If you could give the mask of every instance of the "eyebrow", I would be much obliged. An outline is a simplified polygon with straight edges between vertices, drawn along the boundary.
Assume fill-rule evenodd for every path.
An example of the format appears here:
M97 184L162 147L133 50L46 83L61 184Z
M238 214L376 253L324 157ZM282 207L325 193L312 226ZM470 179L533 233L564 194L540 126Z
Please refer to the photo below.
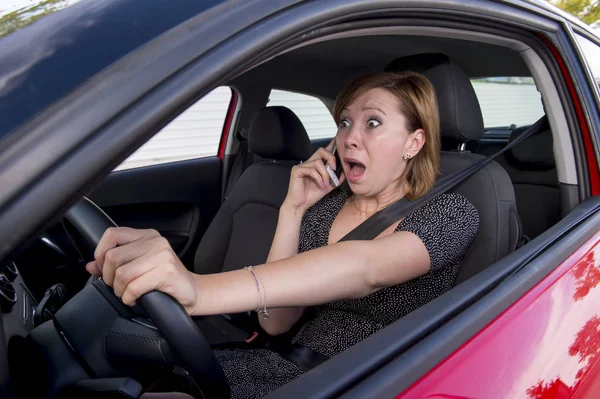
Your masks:
M364 110L376 110L382 113L387 116L387 114L380 108L371 106L367 106L362 109Z
M362 109L363 110L376 110L382 113L387 116L387 114L380 108L371 106L367 106ZM345 112L343 111L349 112L349 109L347 108L343 108L341 112Z

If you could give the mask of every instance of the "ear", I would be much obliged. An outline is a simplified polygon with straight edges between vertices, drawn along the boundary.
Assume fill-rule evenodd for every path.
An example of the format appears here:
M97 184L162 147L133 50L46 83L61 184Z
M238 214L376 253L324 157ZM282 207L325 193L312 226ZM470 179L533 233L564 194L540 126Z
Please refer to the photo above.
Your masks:
M410 153L412 157L416 156L423 147L426 141L426 137L425 133L423 129L418 129L410 134L406 143L405 152Z

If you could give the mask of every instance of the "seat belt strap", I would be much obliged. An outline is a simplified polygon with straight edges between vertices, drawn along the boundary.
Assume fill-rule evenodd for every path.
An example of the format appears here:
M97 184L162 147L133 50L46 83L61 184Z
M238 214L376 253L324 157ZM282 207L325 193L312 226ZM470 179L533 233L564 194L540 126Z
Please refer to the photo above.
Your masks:
M228 197L235 184L245 169L246 159L248 155L248 140L245 138L238 132L237 137L240 143L236 156L233 163L228 181L225 189L224 200Z
M542 117L515 139L494 154L475 162L463 169L438 179L433 188L428 194L414 201L403 198L399 201L376 213L347 234L339 241L358 240L370 240L375 238L391 225L438 196L450 190L474 174L499 155L511 149L531 136L538 131L545 121L545 117Z

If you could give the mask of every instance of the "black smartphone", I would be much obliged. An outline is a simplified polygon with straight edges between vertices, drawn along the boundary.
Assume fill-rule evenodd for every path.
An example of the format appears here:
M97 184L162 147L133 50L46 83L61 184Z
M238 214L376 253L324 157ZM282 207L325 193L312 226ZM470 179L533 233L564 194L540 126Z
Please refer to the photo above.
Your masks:
M336 169L334 172L326 163L326 168L330 176L330 180L332 185L336 187L338 187L340 183L339 181L340 177L343 172L343 168L338 154L336 145L335 140L331 151L334 155L336 160Z

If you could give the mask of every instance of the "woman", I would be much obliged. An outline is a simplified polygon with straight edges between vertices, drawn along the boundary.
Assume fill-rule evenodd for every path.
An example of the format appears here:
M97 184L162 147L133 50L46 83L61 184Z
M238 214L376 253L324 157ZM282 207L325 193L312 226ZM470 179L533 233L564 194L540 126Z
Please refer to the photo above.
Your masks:
M335 139L341 164L337 164L331 150L333 142L315 152L309 160L293 167L287 196L281 208L276 232L266 264L235 271L210 275L197 275L186 270L164 238L154 231L113 228L105 233L88 268L91 273L102 276L124 303L132 305L141 294L157 289L170 294L192 315L205 315L257 311L261 325L268 334L275 335L288 331L300 318L306 306L320 306L292 341L324 357L334 356L451 288L456 277L461 259L477 232L479 221L477 211L464 197L456 194L442 195L393 224L372 241L338 241L373 214L405 197L413 201L430 191L438 174L440 143L438 110L433 86L424 76L414 73L379 73L359 77L342 90L335 102L334 117L339 129ZM260 397L302 374L302 367L269 350L215 350L216 355L223 366L232 388L232 396L241 398ZM332 187L326 165L333 170L343 168L340 187Z

